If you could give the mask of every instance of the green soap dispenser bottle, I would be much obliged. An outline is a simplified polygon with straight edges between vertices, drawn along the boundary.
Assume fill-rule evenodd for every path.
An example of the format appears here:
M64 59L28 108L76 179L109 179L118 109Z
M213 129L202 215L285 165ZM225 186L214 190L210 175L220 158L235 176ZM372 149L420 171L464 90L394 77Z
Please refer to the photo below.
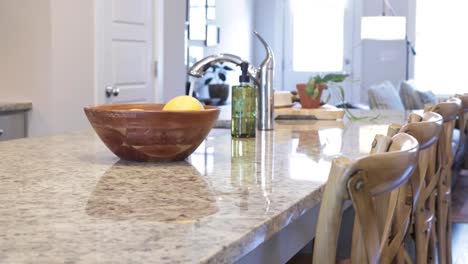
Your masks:
M242 75L239 78L240 85L232 87L232 102L231 133L233 137L240 138L244 138L255 137L256 129L257 93L256 87L250 82L250 78L248 74L248 63L243 62L240 66L242 71Z

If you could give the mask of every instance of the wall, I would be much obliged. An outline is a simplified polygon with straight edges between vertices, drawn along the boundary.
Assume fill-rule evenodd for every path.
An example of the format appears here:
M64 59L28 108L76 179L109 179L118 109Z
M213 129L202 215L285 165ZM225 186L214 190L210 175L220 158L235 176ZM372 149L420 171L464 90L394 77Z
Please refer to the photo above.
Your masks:
M33 109L29 114L29 136L37 136L86 129L89 125L82 111L83 106L94 104L94 0L0 0L0 34L5 37L5 41L0 42L0 80L3 84L0 88L0 100L16 101L24 100L33 102ZM170 1L161 1L160 19L158 26L161 30L161 44L158 48L160 56L157 102L163 102L184 92L186 70L184 64L184 44L185 12L185 0L174 0ZM162 30L164 24L168 26Z
M360 97L362 102L367 103L368 99L367 90L371 85L380 83L385 80L389 80L397 87L399 87L400 81L405 80L406 64L406 46L404 40L381 41L377 40L362 40L361 85ZM413 43L414 37L415 9L415 1L393 0L388 1L394 9L396 14L400 16L407 16L407 33L409 38ZM382 14L382 3L378 1L364 0L363 11L363 16L376 16ZM410 79L413 75L413 71L414 65L412 56L410 54L409 75ZM391 15L391 11L387 9L387 15Z
M208 23L221 27L220 28L220 42L218 45L210 47L204 47L204 56L221 53L227 53L234 54L241 57L242 59L258 65L259 64L254 63L254 56L253 44L256 40L253 34L255 21L254 16L254 4L255 0L225 0L221 1L216 1L216 19ZM235 72L227 72L227 81L225 81L231 85L238 85L238 78L240 71L237 66ZM199 80L197 83L197 89L200 93L201 97L209 97L207 87L203 87L203 80ZM230 102L230 94L227 101Z
M0 100L17 101L25 100L34 102L34 108L29 117L29 135L36 135L45 134L52 126L52 114L51 79L51 67L52 63L51 38L50 1L24 0L1 0L0 5L0 34L2 38L0 49L0 64L5 69L0 72L1 85L0 90Z
M83 0L79 1L69 0L1 0L0 5L0 32L2 36L6 36L5 41L0 48L1 65L5 70L1 72L0 79L2 83L0 90L0 99L9 101L22 100L33 101L33 109L29 114L29 136L35 136L52 134L83 129L89 127L82 110L83 105L93 104L94 78L94 0Z
M229 53L237 55L248 61L252 61L253 55L253 49L252 45L254 36L253 34L254 26L254 0L225 0L216 2L216 19L211 24L220 26L220 43L216 46L205 48L205 55L208 55L220 53Z
M55 115L52 128L53 133L79 130L89 127L89 123L86 118L83 112L83 106L94 104L94 0L51 0L52 50L52 74L53 108Z
M185 59L184 53L185 45L184 35L185 25L185 0L160 0L163 11L162 24L161 41L159 42L161 46L159 50L160 61L159 74L161 78L158 83L161 90L161 92L157 94L157 98L161 98L163 103L174 97L185 93L185 82L186 78Z
M382 1L364 0L354 0L355 28L353 35L356 39L355 41L352 61L353 65L353 83L352 91L347 91L347 95L356 103L362 102L367 104L367 90L369 86L386 80L391 80L397 86L400 81L405 79L405 54L406 50L404 41L359 41L360 31L360 16L382 15ZM254 9L255 15L255 27L264 37L270 44L275 54L275 72L274 89L282 89L283 82L282 78L283 70L283 47L284 31L283 27L284 19L284 4L285 0L256 0ZM397 14L403 16L408 15L407 24L407 30L409 38L414 44L415 0L389 0ZM264 50L258 43L254 42L254 59L255 63L259 63L262 59L264 55ZM413 75L413 59L410 55L410 79Z
M275 62L274 83L273 85L274 89L282 90L283 82L283 43L284 29L283 25L284 21L284 4L285 0L255 0L254 13L255 28L271 47L275 56ZM265 50L259 41L255 40L254 43L254 61L256 65L259 65L265 57Z

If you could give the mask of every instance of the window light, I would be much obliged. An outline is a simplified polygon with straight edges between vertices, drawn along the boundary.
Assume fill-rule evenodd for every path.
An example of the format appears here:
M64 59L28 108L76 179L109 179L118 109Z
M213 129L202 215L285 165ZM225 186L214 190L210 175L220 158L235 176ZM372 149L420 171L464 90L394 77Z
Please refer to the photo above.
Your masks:
M400 40L405 39L406 33L406 17L400 16L369 16L361 18L361 39L387 40Z

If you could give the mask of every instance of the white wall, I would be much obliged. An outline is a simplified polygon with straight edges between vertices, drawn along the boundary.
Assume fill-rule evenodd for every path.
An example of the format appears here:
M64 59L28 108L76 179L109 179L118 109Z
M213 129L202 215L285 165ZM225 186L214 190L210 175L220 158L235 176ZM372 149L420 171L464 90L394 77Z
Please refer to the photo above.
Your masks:
M216 2L216 19L212 22L209 23L220 27L220 43L216 46L205 48L205 55L208 55L220 53L229 53L237 55L248 61L252 61L253 55L253 48L254 12L254 0L222 0Z
M283 68L283 45L284 29L283 25L284 21L284 4L285 0L255 0L254 13L254 27L270 46L272 49L275 56L274 84L273 85L274 89L282 90L283 82L283 78L282 74ZM258 41L254 39L254 61L256 65L259 65L265 57L266 54L263 45Z
M253 33L255 21L254 8L255 0L224 0L216 2L216 18L208 23L220 27L220 42L218 45L210 47L204 47L203 50L205 56L221 53L230 53L241 57L242 59L250 62L257 66L254 60L254 51L253 46L255 41L256 41ZM232 86L238 84L238 78L240 74L240 70L237 66L234 71L227 71L227 81L225 82ZM209 97L207 87L203 87L203 80L199 80L196 87L201 97ZM227 100L227 102L230 102L230 94Z
M369 40L362 41L362 58L361 89L360 93L362 102L367 103L368 99L367 90L371 85L383 82L385 80L390 80L397 88L402 80L405 80L406 64L406 46L404 40L387 41ZM415 6L415 0L391 0L389 1L398 16L407 16L407 32L410 40L414 40ZM382 14L382 3L370 0L364 0L363 11L363 16L376 16ZM413 75L413 71L414 65L412 56L410 54L409 75L410 79ZM390 11L387 8L387 15L392 15Z
M51 47L50 4L48 0L43 1L31 0L1 0L0 5L0 34L2 38L0 49L0 64L5 69L0 71L0 100L13 101L20 100L34 101L34 110L30 113L29 124L29 135L45 134L52 126L52 116L51 78L52 52Z
M185 28L185 0L161 0L163 10L161 40L159 43L161 44L159 56L160 60L159 76L161 76L162 80L159 84L163 92L158 94L158 98L162 98L162 102L166 102L170 99L176 96L183 95L185 92L185 85L186 75L184 50L185 46L184 32Z
M367 41L360 42L356 39L355 49L353 53L353 81L353 91L347 92L353 99L356 103L360 102L367 103L367 88L372 84L378 83L386 80L390 80L396 85L405 78L405 42L401 41L397 42L393 41L386 42L382 41ZM255 27L264 37L270 44L275 54L275 74L274 87L282 89L282 71L284 30L283 25L284 21L283 17L284 3L287 0L255 0ZM415 4L415 0L389 0L397 14L402 16L409 15L408 20L408 35L410 40L414 42ZM353 0L356 9L354 13L359 16L362 14L363 16L382 15L382 1L366 0ZM264 50L258 43L254 42L254 60L257 64L261 61L264 55ZM410 79L413 75L413 59L410 55ZM360 27L360 19L356 18L354 27ZM360 28L356 28L355 36L359 36Z
M83 106L94 104L94 0L51 0L52 52L52 89L54 98L53 105L53 111L57 113L54 118L54 122L51 131L55 133L78 130L89 127L89 123L86 118L83 112Z
M33 109L29 114L29 135L34 136L58 133L83 129L89 127L82 110L83 105L93 104L94 74L94 17L93 0L1 0L0 5L0 36L6 36L0 48L0 64L3 69L0 73L2 84L0 88L0 100L14 101L19 100L33 101Z

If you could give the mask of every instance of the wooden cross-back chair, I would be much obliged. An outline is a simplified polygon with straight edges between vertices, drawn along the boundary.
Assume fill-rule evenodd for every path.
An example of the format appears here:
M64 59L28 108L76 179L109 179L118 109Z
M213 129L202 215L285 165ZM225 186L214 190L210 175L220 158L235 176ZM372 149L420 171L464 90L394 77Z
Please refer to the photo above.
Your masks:
M395 125L390 125L387 136L390 136L397 132L401 132L409 134L416 138L420 146L418 165L410 179L412 190L412 198L414 207L413 236L415 241L416 257L416 263L420 264L435 263L436 241L435 216L436 188L439 180L440 168L437 164L437 143L442 128L443 120L442 116L433 112L425 112L422 116L414 113L410 114L408 119L408 123L403 126Z
M461 100L461 107L459 123L460 135L460 142L464 142L464 154L465 159L464 162L464 169L468 169L468 158L468 104L468 93L466 93L462 95L456 95L457 98Z
M351 258L352 263L368 263L372 264L392 262L403 242L406 234L412 207L400 199L405 199L406 195L395 195L389 203L387 215L387 219L383 220L377 219L374 197L399 189L406 183L416 166L419 146L415 138L407 134L400 133L392 137L377 136L373 144L374 154L355 160L342 157L334 159L327 183L324 191L320 210L314 247L313 262L323 264L335 263L337 244L343 204L346 200L351 200L359 223L352 233L359 233L360 243L353 242L352 252L362 250L363 254L358 254L361 259ZM400 230L392 229L393 217L397 211L407 217L399 224ZM405 193L406 189L400 192Z
M441 168L439 180L437 187L436 213L437 231L438 264L452 263L451 244L451 239L452 227L450 219L451 201L452 172L451 170L454 159L460 145L461 139L457 144L456 151L453 151L452 144L453 133L457 119L461 110L461 100L457 98L451 98L446 101L432 106L426 106L424 110L435 112L439 114L443 117L443 126L439 138L437 150L437 156L438 163Z

